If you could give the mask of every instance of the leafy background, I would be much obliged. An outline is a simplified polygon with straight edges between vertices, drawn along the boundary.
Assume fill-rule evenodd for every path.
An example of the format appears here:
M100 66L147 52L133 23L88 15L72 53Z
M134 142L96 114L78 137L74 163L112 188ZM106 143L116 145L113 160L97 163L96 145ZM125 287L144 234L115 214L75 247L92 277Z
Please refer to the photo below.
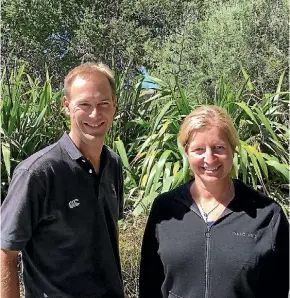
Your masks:
M3 0L1 14L2 43L1 64L1 165L2 201L5 197L13 171L18 163L36 151L56 141L69 126L68 120L62 112L63 79L69 69L85 61L103 61L113 69L117 85L118 106L113 125L105 141L122 157L125 179L125 219L120 222L120 248L126 293L131 297L138 297L138 268L142 234L152 202L158 194L169 190L188 180L191 175L184 153L177 140L177 134L182 120L195 107L205 104L215 104L226 109L231 116L240 136L241 142L234 159L235 168L234 175L277 200L288 215L289 171L288 141L289 135L289 111L288 26L289 7L286 1L268 1L264 0L248 1L183 1L153 0L86 1L49 1Z

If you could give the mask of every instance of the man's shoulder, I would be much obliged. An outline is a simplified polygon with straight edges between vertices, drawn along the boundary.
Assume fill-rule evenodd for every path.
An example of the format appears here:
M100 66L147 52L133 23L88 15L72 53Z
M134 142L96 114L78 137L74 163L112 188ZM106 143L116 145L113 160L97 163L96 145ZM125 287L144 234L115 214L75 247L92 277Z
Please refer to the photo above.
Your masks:
M112 161L116 163L116 164L121 165L121 159L119 155L112 150L109 146L105 145L104 146L104 147L107 153L107 155L111 162Z
M62 158L61 149L59 145L59 141L42 149L36 152L18 164L18 165L15 170L16 171L26 170L27 171L32 172L49 167L50 167L54 164L56 164L62 160Z

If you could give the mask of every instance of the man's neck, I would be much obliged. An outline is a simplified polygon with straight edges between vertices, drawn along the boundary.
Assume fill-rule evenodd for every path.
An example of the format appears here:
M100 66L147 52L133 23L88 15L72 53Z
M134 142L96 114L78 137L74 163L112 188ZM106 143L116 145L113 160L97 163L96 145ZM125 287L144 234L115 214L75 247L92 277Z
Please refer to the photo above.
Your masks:
M74 143L78 148L83 155L85 157L90 160L97 174L98 172L99 174L100 164L100 159L102 150L104 143L104 139L101 139L96 142L92 145L87 144L70 132L69 135L70 137Z

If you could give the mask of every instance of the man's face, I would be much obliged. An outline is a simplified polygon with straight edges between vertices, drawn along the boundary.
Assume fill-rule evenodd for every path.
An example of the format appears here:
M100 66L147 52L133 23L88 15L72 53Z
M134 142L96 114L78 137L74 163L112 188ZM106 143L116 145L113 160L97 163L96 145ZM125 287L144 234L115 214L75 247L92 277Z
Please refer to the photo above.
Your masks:
M63 101L66 108L66 113L70 116L71 124L71 130L70 135L75 143L78 145L86 145L91 146L98 145L103 142L105 136L112 124L113 118L116 108L116 98L112 93L112 89L106 76L101 73L96 75L88 80L78 77L73 82L69 92L68 98L64 97Z

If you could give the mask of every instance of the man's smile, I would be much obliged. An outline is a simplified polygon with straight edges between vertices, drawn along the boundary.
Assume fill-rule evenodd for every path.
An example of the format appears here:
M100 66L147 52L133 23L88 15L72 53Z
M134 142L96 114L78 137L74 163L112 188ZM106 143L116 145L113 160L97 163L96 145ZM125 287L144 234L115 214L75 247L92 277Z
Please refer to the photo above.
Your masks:
M101 123L97 124L91 124L84 122L85 125L90 127L95 128L102 126L105 122L103 120Z

